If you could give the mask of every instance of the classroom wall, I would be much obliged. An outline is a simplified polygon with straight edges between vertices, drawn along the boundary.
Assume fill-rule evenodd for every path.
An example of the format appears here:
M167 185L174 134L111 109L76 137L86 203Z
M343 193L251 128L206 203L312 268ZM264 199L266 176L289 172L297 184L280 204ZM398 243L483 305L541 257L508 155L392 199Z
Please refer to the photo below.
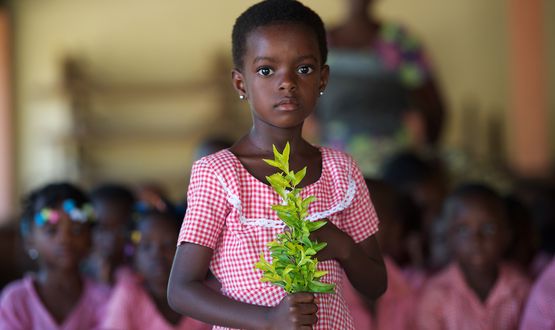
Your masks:
M96 75L105 81L134 81L165 82L186 79L204 79L213 74L229 75L229 71L215 73L212 67L214 56L228 53L231 28L235 17L254 1L241 0L227 1L192 1L170 0L159 2L140 0L40 0L19 0L14 2L16 115L17 125L17 191L20 193L49 180L70 177L74 175L65 165L66 154L61 143L71 130L67 96L62 91L60 65L65 55L74 54L87 58ZM380 0L378 4L378 16L405 23L424 42L432 60L450 112L447 132L445 139L447 146L460 145L468 134L461 129L461 114L472 107L479 132L483 132L485 119L492 115L504 116L508 107L507 86L508 72L507 63L506 4L504 0L469 0L465 1L441 0ZM314 8L329 25L338 21L343 13L342 3L338 0L308 0L303 2ZM550 50L553 55L553 23L549 23ZM187 167L192 159L165 155L175 157ZM553 61L550 70L551 83L554 75ZM554 107L553 95L550 95L550 108ZM552 11L554 3L545 0ZM151 162L145 161L145 166L153 166ZM212 100L206 100L206 106L210 106ZM477 143L478 149L486 147Z

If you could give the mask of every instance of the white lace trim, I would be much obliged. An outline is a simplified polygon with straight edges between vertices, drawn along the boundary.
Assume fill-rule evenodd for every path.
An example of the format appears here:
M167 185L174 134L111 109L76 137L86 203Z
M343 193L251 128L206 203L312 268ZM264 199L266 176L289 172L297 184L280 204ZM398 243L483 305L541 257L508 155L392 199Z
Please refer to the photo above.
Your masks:
M242 208L242 204L240 198L229 189L223 177L216 173L214 174L223 188L227 195L226 199L238 212L241 223L247 225L258 226L268 228L276 228L280 229L286 227L282 220L274 220L263 218L246 218L243 213ZM348 179L349 177L347 190L342 200L330 209L322 212L319 212L309 215L306 219L310 221L314 221L326 218L333 214L341 211L349 207L353 200L356 192L356 182L351 175L351 168L349 168Z

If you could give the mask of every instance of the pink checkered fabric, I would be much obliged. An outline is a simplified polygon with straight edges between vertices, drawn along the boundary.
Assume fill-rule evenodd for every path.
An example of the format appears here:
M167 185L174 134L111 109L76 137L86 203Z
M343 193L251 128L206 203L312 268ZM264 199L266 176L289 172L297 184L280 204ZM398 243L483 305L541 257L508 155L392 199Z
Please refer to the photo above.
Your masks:
M266 244L275 239L276 234L283 231L283 224L271 209L271 205L281 203L280 196L267 185L252 176L229 150L224 150L200 160L194 163L188 194L188 207L177 243L189 242L215 249L210 268L221 283L223 294L239 301L262 306L276 306L286 294L282 288L259 281L263 273L253 267L263 250L266 258L271 259ZM378 231L378 220L362 175L352 158L341 152L322 147L322 174L318 181L305 187L301 196L315 195L316 199L310 206L311 221L326 217L339 228L352 237L355 242L361 242ZM319 294L318 322L314 329L353 329L352 319L341 294L342 268L336 260L320 262L320 269L329 271L322 281L337 284L338 294Z

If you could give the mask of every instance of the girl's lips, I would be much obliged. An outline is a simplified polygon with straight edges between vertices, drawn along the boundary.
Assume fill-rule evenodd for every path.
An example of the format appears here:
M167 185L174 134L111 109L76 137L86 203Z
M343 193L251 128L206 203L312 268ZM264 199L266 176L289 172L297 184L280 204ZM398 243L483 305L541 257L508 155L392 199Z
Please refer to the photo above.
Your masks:
M275 108L279 110L288 111L290 111L298 109L298 105L299 107L297 100L292 98L282 99L279 103L276 104Z

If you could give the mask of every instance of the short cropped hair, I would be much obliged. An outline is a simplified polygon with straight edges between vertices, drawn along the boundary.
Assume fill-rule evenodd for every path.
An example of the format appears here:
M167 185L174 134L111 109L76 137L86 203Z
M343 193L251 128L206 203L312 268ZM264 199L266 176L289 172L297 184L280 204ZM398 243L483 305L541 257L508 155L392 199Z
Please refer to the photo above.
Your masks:
M285 23L301 24L307 27L313 31L318 42L322 65L326 63L328 51L324 23L318 14L298 1L294 0L264 0L250 7L237 18L232 30L232 51L234 66L241 69L243 65L243 59L247 47L246 43L248 35L254 30L261 27Z
M499 213L505 226L507 220L506 207L503 198L499 193L489 186L485 184L477 182L472 182L463 184L456 188L448 197L445 203L443 213L443 218L449 223L457 216L463 206L462 204L466 201L471 200L477 201L491 207Z
M112 202L125 205L131 208L134 206L136 198L131 190L124 185L116 183L105 183L94 188L91 193L91 198L93 202Z

